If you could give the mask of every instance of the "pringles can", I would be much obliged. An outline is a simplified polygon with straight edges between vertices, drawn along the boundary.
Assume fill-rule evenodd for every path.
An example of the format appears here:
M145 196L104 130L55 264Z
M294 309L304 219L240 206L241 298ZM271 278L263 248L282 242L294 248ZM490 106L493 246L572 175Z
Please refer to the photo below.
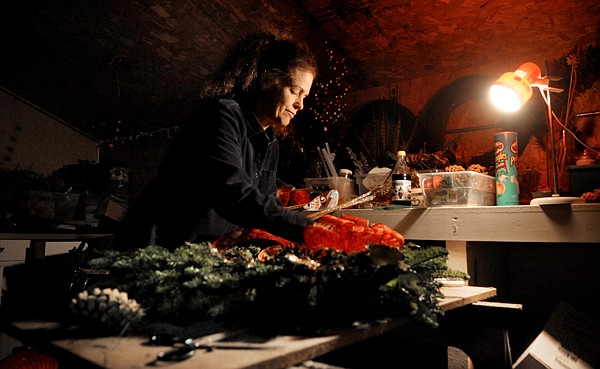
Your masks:
M494 134L496 185L496 205L500 206L509 205L519 205L519 188L517 168L518 152L517 132L507 131Z

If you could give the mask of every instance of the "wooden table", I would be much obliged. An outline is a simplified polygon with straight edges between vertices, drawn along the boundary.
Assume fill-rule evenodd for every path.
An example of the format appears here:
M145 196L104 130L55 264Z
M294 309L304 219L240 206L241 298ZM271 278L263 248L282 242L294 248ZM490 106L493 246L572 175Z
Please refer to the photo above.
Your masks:
M86 242L95 239L112 236L112 234L105 233L79 232L71 232L67 231L63 232L58 231L54 232L0 232L0 241L18 241L25 240L29 241L29 247L26 254L26 261L34 259L43 259L46 253L46 249L47 243L72 242Z
M534 206L530 205L506 206L475 206L411 207L392 210L374 209L346 209L338 211L368 219L373 223L384 223L404 235L406 239L415 240L518 242L600 243L600 233L597 228L600 221L600 203L575 203L570 205Z
M169 368L176 369L198 368L209 369L213 368L226 369L270 369L285 368L336 350L397 329L414 320L407 318L376 322L333 332L329 335L309 337L287 336L279 336L259 344L260 348L250 349L227 349L199 350L190 358L180 362L168 363ZM95 368L120 369L144 369L156 359L158 353L170 349L166 347L155 347L143 345L147 338L141 337L94 337L88 338L72 337L56 323L28 321L5 323L4 329L12 336L24 342L50 351L55 355L80 360L80 364ZM443 287L441 291L446 297L440 300L440 307L445 311L454 310L467 305L496 296L496 288L482 287L464 286L466 287Z
M88 244L94 240L100 240L105 237L109 237L113 234L94 232L59 231L58 230L54 232L16 232L0 231L0 305L2 301L4 274L4 268L10 266L19 264L36 262L45 258L49 255L62 254L68 253L75 249L79 248L83 249L84 243Z
M346 209L338 212L366 218L372 223L384 223L404 235L406 239L419 244L444 244L449 252L448 267L470 273L469 284L497 287L497 300L524 305L522 320L511 328L511 345L517 357L537 335L559 302L565 301L592 317L597 313L597 305L592 303L600 298L600 278L597 271L600 260L600 203L573 203L575 204L535 206L530 205L409 208L389 210L379 209Z

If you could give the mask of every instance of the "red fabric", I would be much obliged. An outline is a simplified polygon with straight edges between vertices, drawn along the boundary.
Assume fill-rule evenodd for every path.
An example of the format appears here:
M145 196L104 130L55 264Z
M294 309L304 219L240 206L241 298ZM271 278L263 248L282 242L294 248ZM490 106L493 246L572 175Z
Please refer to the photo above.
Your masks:
M248 229L223 236L213 243L215 247L222 248L252 243L259 246L271 247L269 253L282 251L287 247L304 247L314 251L325 248L329 248L350 253L363 252L368 244L374 244L400 248L404 245L404 236L382 223L377 223L370 226L368 220L353 216L337 217L330 215L325 215L312 225L307 226L304 231L304 241L303 245L298 245L284 238L279 237L260 229ZM264 257L269 256L265 253Z

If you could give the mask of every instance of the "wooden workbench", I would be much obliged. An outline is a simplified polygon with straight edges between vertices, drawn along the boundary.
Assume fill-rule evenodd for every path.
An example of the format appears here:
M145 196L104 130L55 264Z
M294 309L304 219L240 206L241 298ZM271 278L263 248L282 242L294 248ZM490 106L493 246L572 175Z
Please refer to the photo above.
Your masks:
M510 206L426 207L413 207L390 210L366 209L346 209L339 211L368 219L373 223L384 223L402 234L409 240L424 240L498 242L600 243L600 234L598 226L600 222L600 204L577 203L569 205L534 206L528 205Z
M333 332L327 335L310 337L280 336L261 343L262 348L244 349L225 349L199 350L190 358L180 362L168 363L169 368L176 369L198 368L209 369L213 368L226 369L271 369L284 368L322 355L347 346L359 343L369 338L387 333L399 328L413 320L408 316L407 318L375 322ZM11 335L24 342L50 351L55 355L77 359L86 366L113 369L144 369L156 359L158 353L170 349L166 347L158 347L146 346L147 338L141 337L75 337L57 323L23 321L5 323L3 328ZM440 300L440 307L445 311L454 310L473 303L496 296L496 288L467 286L465 287L443 287L441 291L446 297ZM242 338L241 343L249 341Z
M588 243L600 245L600 204L577 203L568 205L533 206L529 205L508 206L428 207L414 207L391 210L367 209L343 209L336 214L345 213L367 219L372 223L383 223L402 234L406 240L416 241L425 240L445 242L449 253L448 265L455 269L467 272L466 246L468 242L521 243L584 244Z
M600 299L600 278L597 271L600 260L600 203L575 203L562 205L543 205L444 207L389 209L346 209L336 214L345 213L367 219L372 223L384 223L404 235L405 239L417 243L444 244L449 252L448 267L466 272L471 276L469 285L491 285L497 288L497 301L522 304L524 308L522 320L511 329L511 345L517 357L537 335L559 302L565 301L592 316L597 315L597 306L592 302Z
M45 257L46 253L46 247L48 243L79 242L87 242L91 240L112 236L113 234L96 232L55 231L57 232L0 232L0 247L9 243L1 241L29 241L28 249L26 253L26 260L35 259L41 259ZM4 246L5 248L11 246Z

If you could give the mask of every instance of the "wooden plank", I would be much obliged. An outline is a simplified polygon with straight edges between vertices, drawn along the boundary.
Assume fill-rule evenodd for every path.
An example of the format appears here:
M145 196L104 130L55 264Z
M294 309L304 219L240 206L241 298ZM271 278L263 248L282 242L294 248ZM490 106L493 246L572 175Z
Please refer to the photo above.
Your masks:
M475 302L491 298L496 296L496 288L488 287L464 286L460 287L443 287L439 290L445 295L439 304L443 311L447 311L471 304Z
M114 234L104 233L59 233L61 232L53 233L24 233L2 232L0 235L0 240L37 240L50 242L87 240L92 239L111 236Z
M333 214L345 213L367 219L372 223L383 223L404 235L407 240L473 241L508 242L586 243L600 243L600 233L597 228L600 223L600 204L582 204L539 206L522 205L518 206L484 206L412 208L389 210L357 209L345 209Z
M192 358L176 363L169 363L169 367L173 369L203 368L236 369L273 369L284 368L311 359L340 348L360 342L368 338L389 332L402 326L413 319L407 318L375 322L333 332L329 335L309 337L291 336L280 336L264 342L264 349L227 349L197 350ZM118 369L146 369L156 358L159 352L168 350L168 347L154 347L143 345L147 338L141 337L59 338L55 333L55 339L50 340L51 347L60 354L73 355L101 368ZM466 286L464 287L443 287L441 290L445 297L440 300L440 306L446 311L495 296L496 288ZM56 323L24 321L10 324L12 334L16 332L16 338L28 337L39 341L41 337L51 337L53 332L61 327ZM256 337L245 336L240 342L256 342Z

